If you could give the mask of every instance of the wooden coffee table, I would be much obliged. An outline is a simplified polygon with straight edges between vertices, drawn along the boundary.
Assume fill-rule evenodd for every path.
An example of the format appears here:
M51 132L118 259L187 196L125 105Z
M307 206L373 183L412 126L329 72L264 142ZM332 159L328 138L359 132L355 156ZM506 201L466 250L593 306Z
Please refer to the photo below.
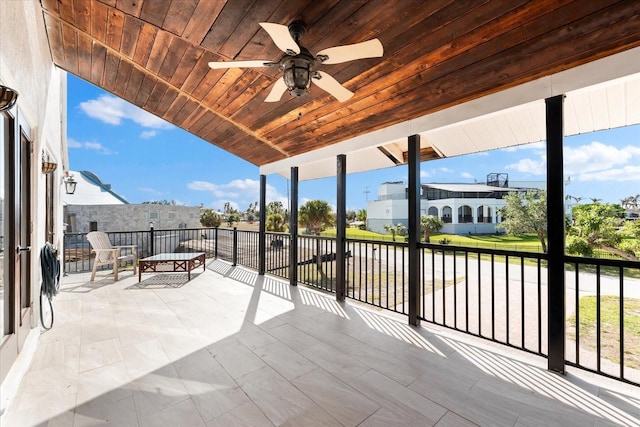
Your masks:
M194 253L163 253L145 258L139 260L139 283L141 279L142 272L188 272L188 282L191 277L191 271L202 265L204 270L206 269L204 252L196 252Z

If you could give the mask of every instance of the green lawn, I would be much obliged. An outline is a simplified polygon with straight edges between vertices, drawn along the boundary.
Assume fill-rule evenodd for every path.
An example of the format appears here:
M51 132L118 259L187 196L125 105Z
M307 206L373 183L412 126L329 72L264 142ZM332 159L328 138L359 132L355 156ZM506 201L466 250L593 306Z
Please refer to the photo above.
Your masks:
M541 246L536 236L531 234L520 236L492 235L481 235L465 236L436 233L431 236L431 243L439 243L446 238L450 245L478 248L500 249L518 251L541 252ZM389 234L381 234L365 230L351 228L346 229L347 238L351 239L392 241L392 236ZM336 233L336 229L326 229L321 235L327 237L335 237ZM404 241L404 236L397 236L396 241L400 242Z
M617 296L602 296L600 300L601 350L602 356L614 362L619 363L620 353L619 349L620 335L620 302ZM624 349L626 366L636 369L640 368L640 299L624 298L624 335L625 341ZM579 327L581 345L596 352L597 314L597 300L595 296L580 297L579 308L580 322ZM575 340L575 334L576 318L573 314L568 320L570 337Z

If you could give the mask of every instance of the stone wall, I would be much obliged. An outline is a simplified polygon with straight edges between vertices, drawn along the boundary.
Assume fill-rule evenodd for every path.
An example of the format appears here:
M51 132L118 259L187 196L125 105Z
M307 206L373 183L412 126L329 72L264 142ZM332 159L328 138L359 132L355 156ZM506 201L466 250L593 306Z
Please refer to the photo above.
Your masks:
M149 230L150 222L154 222L154 229L200 228L200 207L151 204L127 204L125 205L69 205L65 206L64 218L67 225L67 232L76 233L85 233L91 231L90 226L94 221L98 231L112 232L129 231L140 231Z

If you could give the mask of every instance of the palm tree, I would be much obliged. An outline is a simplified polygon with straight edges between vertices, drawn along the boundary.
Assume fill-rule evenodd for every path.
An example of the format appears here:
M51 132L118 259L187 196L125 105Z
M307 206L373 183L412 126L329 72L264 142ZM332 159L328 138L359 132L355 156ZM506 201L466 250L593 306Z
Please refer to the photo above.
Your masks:
M392 235L392 239L395 243L396 239L396 235L400 235L404 234L406 230L406 226L400 223L396 224L398 225L388 224L383 225L384 230L388 232Z
M444 222L440 218L431 215L427 216L423 214L420 218L420 225L424 232L424 239L426 243L430 243L430 237L431 233L440 231L444 227Z
M328 202L320 200L311 200L299 208L299 222L304 225L317 236L319 236L322 230L326 227L332 224L333 220L331 209ZM322 266L321 255L321 243L320 239L316 239L316 261L319 270Z
M591 203L596 204L603 200L599 198L597 198L591 197L593 198L588 198L593 202Z
M320 200L311 200L299 208L299 221L309 229L316 235L320 235L321 231L332 224L333 220L331 209L328 202Z
M277 213L272 213L267 217L265 226L267 231L280 232L284 232L287 228L285 219L283 214Z

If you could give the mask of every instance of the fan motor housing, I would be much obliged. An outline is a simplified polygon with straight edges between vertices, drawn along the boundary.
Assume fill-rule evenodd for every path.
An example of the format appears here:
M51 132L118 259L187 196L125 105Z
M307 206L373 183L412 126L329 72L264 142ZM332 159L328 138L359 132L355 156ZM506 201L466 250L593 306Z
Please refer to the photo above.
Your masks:
M283 71L283 79L291 95L298 97L303 95L309 92L309 88L314 70L313 66L314 58L306 48L300 46L301 52L294 56L284 55L278 64Z

